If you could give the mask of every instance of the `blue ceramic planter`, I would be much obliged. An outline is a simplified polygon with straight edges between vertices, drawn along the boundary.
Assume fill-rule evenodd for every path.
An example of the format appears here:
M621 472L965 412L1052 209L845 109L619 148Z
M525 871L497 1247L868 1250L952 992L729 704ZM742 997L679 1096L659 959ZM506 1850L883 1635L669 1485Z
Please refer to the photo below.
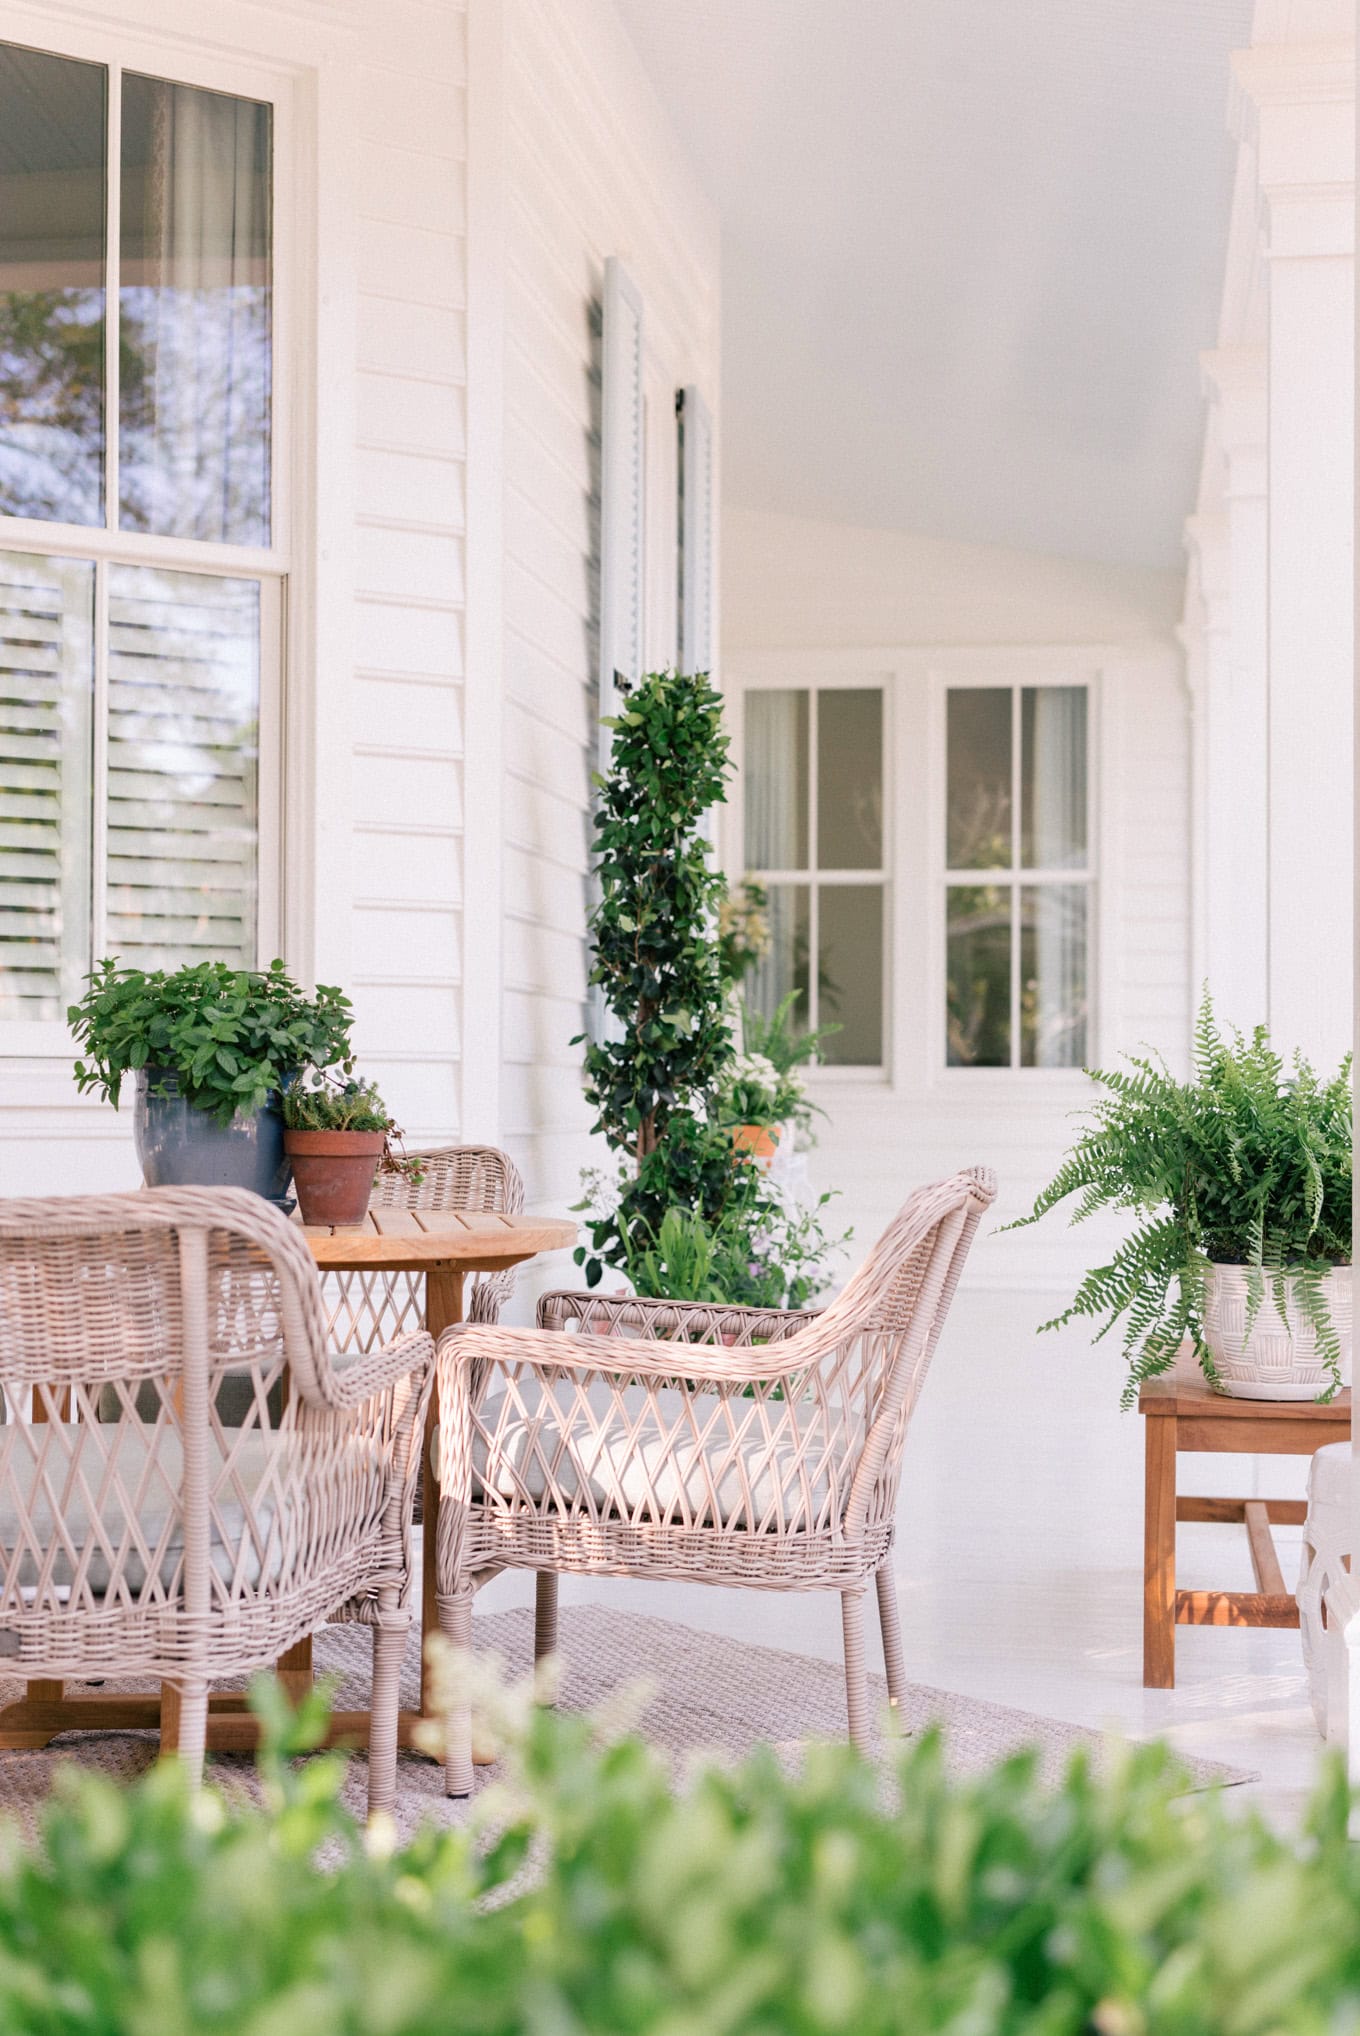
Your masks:
M276 1098L254 1113L240 1112L224 1127L210 1113L191 1107L181 1095L174 1075L158 1070L137 1073L134 1112L135 1146L146 1186L199 1185L246 1188L277 1204L286 1201L292 1170L284 1148L284 1126ZM169 1093L152 1093L152 1082Z

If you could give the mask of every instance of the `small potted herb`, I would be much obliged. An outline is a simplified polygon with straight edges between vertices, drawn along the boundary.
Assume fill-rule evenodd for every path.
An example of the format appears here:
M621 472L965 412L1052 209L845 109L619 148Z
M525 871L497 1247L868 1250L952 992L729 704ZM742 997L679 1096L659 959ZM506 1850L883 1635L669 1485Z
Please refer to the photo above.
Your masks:
M400 1147L401 1133L373 1083L357 1081L338 1082L317 1071L312 1080L295 1082L283 1095L284 1141L303 1222L320 1226L351 1225L363 1222L379 1166L418 1181L422 1171L418 1157L406 1157Z
M194 1184L246 1187L278 1203L286 1197L289 1176L279 1101L304 1065L338 1067L347 1074L352 1066L350 1001L336 988L321 985L311 997L292 980L278 959L265 971L238 970L216 961L169 971L146 972L106 958L88 975L85 995L67 1014L82 1057L74 1064L78 1090L95 1089L118 1108L125 1075L135 1079L134 1137L147 1186Z

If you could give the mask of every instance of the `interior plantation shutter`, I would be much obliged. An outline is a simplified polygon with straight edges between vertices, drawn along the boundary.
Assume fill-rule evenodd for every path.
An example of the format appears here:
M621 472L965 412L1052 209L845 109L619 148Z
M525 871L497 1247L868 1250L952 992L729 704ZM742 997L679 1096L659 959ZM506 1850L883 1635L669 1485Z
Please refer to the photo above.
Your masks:
M614 714L617 702L616 674L634 679L641 675L643 659L643 622L644 494L643 303L639 291L616 256L605 262L603 297L601 433L600 633L598 698L601 717ZM607 767L612 732L600 728L601 769Z
M687 384L677 397L680 462L680 593L679 606L680 666L685 673L712 672L714 659L713 632L713 435L711 414L697 386Z
M0 1018L34 1024L62 1022L88 961L90 803L92 744L94 567L85 562L0 552Z
M108 595L107 889L106 950L141 968L173 967L188 959L222 959L238 966L255 966L258 792L260 591L257 582L148 568L112 567Z

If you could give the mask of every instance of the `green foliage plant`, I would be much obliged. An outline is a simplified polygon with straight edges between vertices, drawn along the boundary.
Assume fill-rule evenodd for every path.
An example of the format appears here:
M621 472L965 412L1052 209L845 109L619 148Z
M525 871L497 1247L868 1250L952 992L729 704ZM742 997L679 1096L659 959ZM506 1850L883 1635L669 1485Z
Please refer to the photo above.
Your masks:
M313 996L300 989L277 958L264 972L237 970L217 961L147 973L105 958L88 974L85 996L68 1010L68 1021L82 1055L74 1066L79 1091L97 1090L117 1107L124 1075L146 1069L155 1093L165 1093L165 1076L172 1076L185 1100L226 1126L237 1111L254 1112L307 1065L352 1072L351 1003L338 988L321 985Z
M1111 1261L1087 1273L1071 1305L1045 1328L1057 1328L1078 1318L1101 1320L1100 1337L1124 1319L1123 1341L1130 1368L1123 1404L1131 1405L1143 1380L1169 1368L1184 1340L1191 1343L1209 1380L1217 1378L1203 1330L1209 1280L1215 1264L1248 1268L1249 1327L1268 1295L1286 1323L1289 1291L1314 1329L1332 1378L1327 1398L1339 1387L1339 1344L1323 1282L1333 1267L1351 1264L1352 1115L1349 1060L1325 1083L1300 1055L1287 1066L1270 1045L1265 1026L1224 1039L1206 993L1196 1021L1191 1081L1177 1082L1161 1059L1130 1058L1125 1069L1091 1074L1105 1091L1058 1173L1017 1226L1035 1222L1059 1203L1075 1196L1074 1224L1103 1208L1133 1211L1136 1224Z
M9 1831L0 1850L0 2027L33 2036L526 2036L1168 2036L1343 2036L1360 2026L1360 1851L1347 1840L1348 1799L1338 1762L1329 1764L1299 1839L1211 1793L1186 1796L1186 1779L1162 1746L1115 1750L1100 1774L1080 1755L1051 1787L1024 1753L966 1781L951 1780L934 1731L902 1744L883 1773L843 1745L813 1745L791 1771L768 1749L676 1779L670 1762L637 1738L511 1695L493 1715L507 1752L505 1782L478 1795L466 1822L398 1844L390 1823L365 1831L342 1805L343 1757L287 1758L318 1739L314 1715L289 1737L277 1695L263 1703L277 1737L264 1759L265 1809L190 1790L173 1760L128 1787L65 1764L32 1847Z
M354 1079L340 1080L314 1068L289 1085L283 1094L281 1106L285 1129L300 1131L380 1133L385 1137L378 1171L400 1175L416 1186L424 1177L425 1167L420 1155L405 1154L402 1130L390 1113L375 1084Z
M594 853L599 895L589 922L595 956L590 978L610 1019L599 1038L584 1039L586 1095L596 1112L595 1128L615 1151L629 1151L640 1166L661 1146L672 1114L711 1092L732 1052L722 975L712 925L724 887L700 823L723 796L729 765L721 697L706 676L663 671L621 686L621 711L604 723L613 730L610 770L599 778Z
M725 886L718 905L717 922L718 959L724 981L730 985L738 985L770 952L772 939L769 924L767 891L748 876L733 889Z

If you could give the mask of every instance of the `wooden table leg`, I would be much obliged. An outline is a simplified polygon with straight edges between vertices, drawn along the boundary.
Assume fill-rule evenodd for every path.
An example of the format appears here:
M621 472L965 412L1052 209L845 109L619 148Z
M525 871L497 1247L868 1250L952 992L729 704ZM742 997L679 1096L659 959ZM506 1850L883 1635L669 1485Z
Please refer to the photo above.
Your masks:
M1175 1680L1175 1569L1177 1420L1174 1415L1149 1414L1145 1419L1145 1543L1143 1685L1148 1688L1173 1688Z
M436 1598L437 1574L438 1482L432 1467L432 1445L438 1422L438 1391L431 1395L423 1448L422 1605L421 1647L421 1715L428 1715L425 1643L439 1629ZM457 1271L430 1271L426 1281L426 1327L437 1342L444 1329L463 1320L464 1275Z
M294 1706L300 1703L313 1687L313 1636L308 1635L280 1654L276 1666L277 1677Z

